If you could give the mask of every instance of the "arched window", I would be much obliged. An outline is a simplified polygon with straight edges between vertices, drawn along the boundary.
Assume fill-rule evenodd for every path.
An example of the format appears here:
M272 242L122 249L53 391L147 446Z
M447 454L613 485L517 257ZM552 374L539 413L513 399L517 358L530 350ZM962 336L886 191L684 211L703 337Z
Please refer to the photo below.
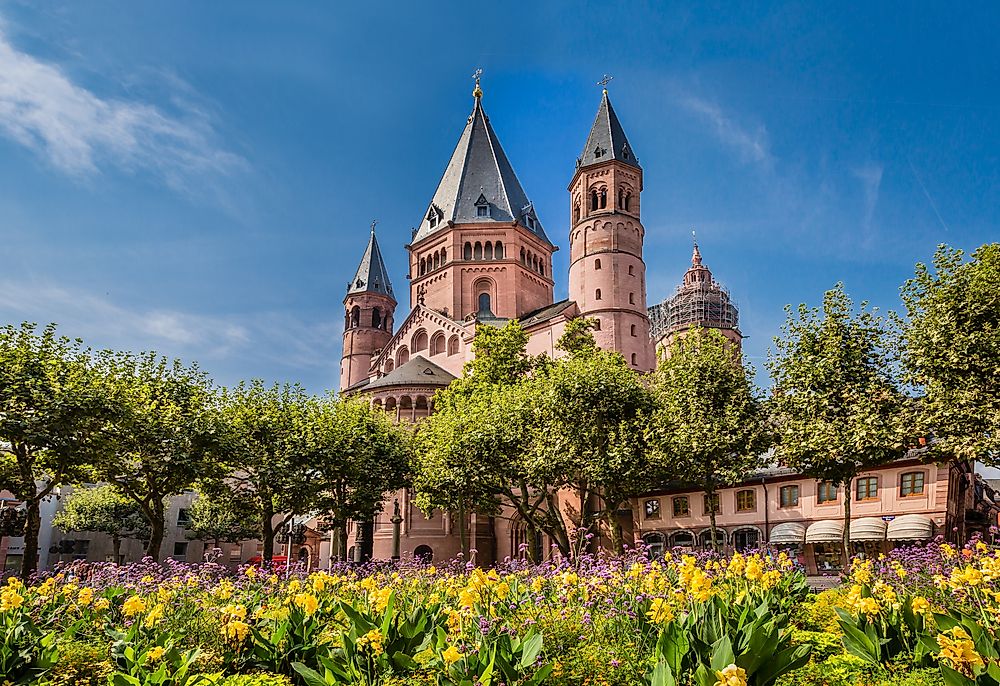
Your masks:
M404 345L398 349L396 356L396 367L401 366L406 363L409 359L409 353L408 349Z
M742 528L733 532L732 537L733 547L738 551L745 551L757 548L760 542L760 532L755 528Z
M642 539L644 544L647 548L649 559L655 559L663 557L666 546L666 538L664 534L660 532L650 532L643 535Z
M464 244L463 259L467 261L472 259L473 255L473 250L472 245L469 241Z
M636 331L636 326L637 325L633 324L631 325L630 326L630 335L633 337L637 336Z
M399 408L401 411L406 410L412 410L413 406L412 400L410 396L404 394L399 400Z
M637 364L637 354L632 352L631 357L631 364L634 366L638 365Z
M385 402L385 410L388 412L395 412L397 408L397 401L395 397L388 397Z
M385 363L384 368L384 372L387 374L392 371L395 367L394 363L392 359L388 359Z
M629 294L629 303L634 305L635 303L634 298L634 294L635 293L631 292Z
M440 266L440 253L435 253L433 257L433 268L437 270Z
M491 298L490 293L484 292L479 294L478 299L478 310L479 314L492 314L491 303Z
M441 263L443 266L446 262L447 260L447 253L446 249L442 248L440 252L441 258Z
M600 194L600 208L604 210L607 206L607 188L602 188Z
M350 320L351 314L350 310L345 310L345 319L344 326L345 330L350 328Z
M499 260L504 258L504 247L501 241L496 241L494 249L494 258Z
M694 535L688 531L679 531L672 534L670 538L670 547L693 548L695 541Z
M448 341L448 349L447 353L449 356L453 355L458 354L459 350L459 339L457 335L452 335Z
M483 260L483 247L481 243L477 241L474 246L474 260Z
M537 257L534 257L532 262L532 266L534 271L537 272L539 271L539 261Z
M633 265L629 265L628 268L628 275L630 276L634 276L634 267Z
M374 308L372 312L372 328L380 328L382 324L381 312L379 308Z
M601 298L601 289L596 289L595 294L595 300L600 302Z
M601 265L601 261L599 258L595 259L594 268L595 270L599 270L603 267Z
M630 211L631 200L632 196L631 192L626 192L622 206L625 211Z
M414 334L411 340L411 346L414 353L420 352L428 348L428 337L426 332L421 329Z
M595 210L599 209L599 196L597 191L593 190L591 193L591 210Z
M484 259L489 260L493 260L493 246L491 242L486 242L484 252Z
M436 333L431 341L430 352L432 356L445 353L446 345L446 340L444 334L440 332Z
M526 264L526 252L523 246L520 250L520 260L521 264Z
M358 306L354 306L351 311L351 328L357 328L360 324L360 309Z
M579 203L574 205L573 212L573 217L574 223L580 221L580 207Z
M600 331L601 329L601 321L599 318L595 318L594 321L593 330L596 331Z
M618 207L623 209L624 205L624 189L619 189L618 194Z
M373 399L372 403L373 407L375 407L381 410L382 408L382 403L381 399Z
M543 259L539 263L539 272L543 277L545 274L545 268L546 270L545 264Z
M419 545L414 550L413 555L415 560L427 564L433 560L433 551L431 547L426 545Z
M419 264L419 275L423 276L426 272L426 260L423 258L421 258Z

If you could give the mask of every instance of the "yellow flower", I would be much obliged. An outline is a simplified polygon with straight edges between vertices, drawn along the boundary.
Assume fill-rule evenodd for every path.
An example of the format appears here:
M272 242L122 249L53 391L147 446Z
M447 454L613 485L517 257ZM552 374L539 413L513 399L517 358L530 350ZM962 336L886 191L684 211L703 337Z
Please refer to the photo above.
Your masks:
M242 620L246 618L247 614L247 610L243 605L232 604L224 607L222 611L227 618Z
M781 572L777 570L772 570L765 572L761 580L762 587L767 591L777 585L781 578Z
M86 587L81 589L78 595L77 602L80 606L86 607L86 606L90 605L93 599L94 591L90 587Z
M374 606L375 610L380 613L384 611L388 605L392 592L392 588L384 588L377 592L375 597Z
M911 608L914 613L920 614L930 613L930 603L924 598L920 596L915 596L911 602Z
M146 611L147 605L145 601L139 596L133 596L127 599L123 605L123 613L127 616L132 616Z
M319 606L319 602L315 595L308 593L299 593L294 596L293 601L296 605L302 609L307 616L309 616L315 613Z
M976 668L983 668L985 664L981 656L975 651L975 647L968 633L961 627L957 627L942 633L937 636L937 642L941 649L938 658L968 677L972 677Z
M164 616L166 608L164 604L161 603L154 606L144 620L147 627L151 627Z
M242 643L246 638L249 632L249 625L242 621L234 620L226 623L222 626L222 632L224 637L228 640L235 642Z
M454 646L450 646L442 653L442 657L447 665L451 665L461 659L464 655Z
M747 682L746 671L734 664L731 664L720 671L716 671L717 681L715 686L747 686Z
M245 576L251 579L255 579L257 575L257 570L255 566L250 566L245 569Z
M746 561L742 554L737 552L733 554L728 566L728 570L732 575L737 576L742 574L746 565Z
M301 582L297 579L292 579L288 585L289 592L297 592L301 587Z
M852 571L852 579L855 583L862 584L870 583L872 579L872 563L869 559L864 561L856 562L853 570Z
M860 600L858 604L858 608L861 613L871 616L879 613L880 607L877 601L873 598L869 597L865 597Z
M15 586L8 586L0 590L0 612L3 612L20 608L24 601L23 596L18 593Z
M384 638L378 629L374 629L358 639L358 645L362 647L366 646L370 647L372 653L377 655L383 653L383 646Z
M163 658L166 651L162 646L155 646L149 650L146 654L148 661L154 662L158 661Z
M763 575L763 569L759 558L752 556L746 564L745 577L751 581L757 581L761 579Z
M107 610L110 606L110 600L102 597L95 601L93 607L94 610L99 612Z
M950 559L956 556L956 549L949 544L945 543L940 546L941 553L946 559Z
M960 590L964 586L969 586L974 587L979 585L984 581L982 572L978 569L972 566L967 566L961 569L957 568L953 570L950 576L949 583L953 590Z
M664 624L668 623L674 619L674 615L673 610L669 603L662 598L654 598L651 604L650 609L647 613L647 618L652 622L656 624Z

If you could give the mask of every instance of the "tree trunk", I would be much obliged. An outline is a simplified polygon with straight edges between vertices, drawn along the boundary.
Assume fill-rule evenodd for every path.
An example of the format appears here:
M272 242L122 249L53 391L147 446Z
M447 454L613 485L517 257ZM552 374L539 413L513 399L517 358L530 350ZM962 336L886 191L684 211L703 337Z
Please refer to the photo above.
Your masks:
M458 510L458 523L460 542L460 548L464 559L468 560L468 547L466 537L465 514L464 505L460 503Z
M850 540L851 502L851 485L854 478L848 478L845 483L844 510L844 527L842 540L844 557L843 562L845 569L849 562L851 557Z
M30 499L25 502L27 515L24 536L24 551L22 561L21 577L26 583L37 570L38 562L38 542L40 527L40 505L38 499Z
M338 537L338 544L337 559L340 561L347 561L348 535L346 520L345 522L339 524L337 533Z
M613 507L609 504L607 504L605 519L612 551L617 554L621 554L623 550L621 531L617 516L617 506Z
M527 547L527 557L530 563L537 565L540 561L538 558L538 539L539 533L537 528L533 525L526 522L525 525L525 535Z
M145 554L158 562L160 561L160 551L164 537L165 521L163 498L154 498L151 504L150 511L151 516L150 525L150 537Z
M716 510L714 500L714 490L705 492L708 497L710 519L710 534L712 538L712 548L716 553L720 552L718 541L716 519Z
M120 554L121 544L121 537L117 535L112 535L113 549L113 561L115 564L119 564L121 560Z
M262 557L264 563L271 563L274 555L274 547L275 531L273 525L273 520L274 514L272 505L268 502L263 509L261 522L262 528Z

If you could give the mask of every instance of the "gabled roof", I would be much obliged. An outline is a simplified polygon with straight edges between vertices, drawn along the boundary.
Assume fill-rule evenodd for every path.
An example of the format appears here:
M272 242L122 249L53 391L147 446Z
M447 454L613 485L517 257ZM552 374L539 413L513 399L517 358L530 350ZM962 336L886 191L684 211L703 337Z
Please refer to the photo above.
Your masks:
M456 379L454 375L420 355L416 355L407 362L382 377L368 383L365 390L394 386L446 386Z
M620 161L640 169L639 163L632 149L608 97L607 90L604 90L599 108L586 143L577 164L578 168L614 160Z
M524 314L519 320L522 327L529 328L536 325L550 320L561 314L571 307L575 305L575 301L566 299Z
M348 285L347 295L369 292L393 297L392 287L373 229L371 233L369 242L354 278Z
M448 222L461 223L518 222L542 239L549 242L529 200L507 158L481 104L481 91L477 91L473 110L431 201L413 237L414 243L447 226ZM478 209L483 206L487 208L482 215Z

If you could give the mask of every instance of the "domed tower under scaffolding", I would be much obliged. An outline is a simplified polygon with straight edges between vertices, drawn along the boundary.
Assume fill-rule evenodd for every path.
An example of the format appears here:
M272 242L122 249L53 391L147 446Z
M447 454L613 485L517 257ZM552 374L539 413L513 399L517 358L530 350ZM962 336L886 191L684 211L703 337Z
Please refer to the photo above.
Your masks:
M660 303L649 308L651 334L658 356L664 353L678 336L695 327L712 328L717 329L737 347L741 347L742 335L739 329L738 308L733 302L727 289L715 281L709 268L703 264L698 244L694 243L691 266L684 275L683 283L678 287L674 295Z

